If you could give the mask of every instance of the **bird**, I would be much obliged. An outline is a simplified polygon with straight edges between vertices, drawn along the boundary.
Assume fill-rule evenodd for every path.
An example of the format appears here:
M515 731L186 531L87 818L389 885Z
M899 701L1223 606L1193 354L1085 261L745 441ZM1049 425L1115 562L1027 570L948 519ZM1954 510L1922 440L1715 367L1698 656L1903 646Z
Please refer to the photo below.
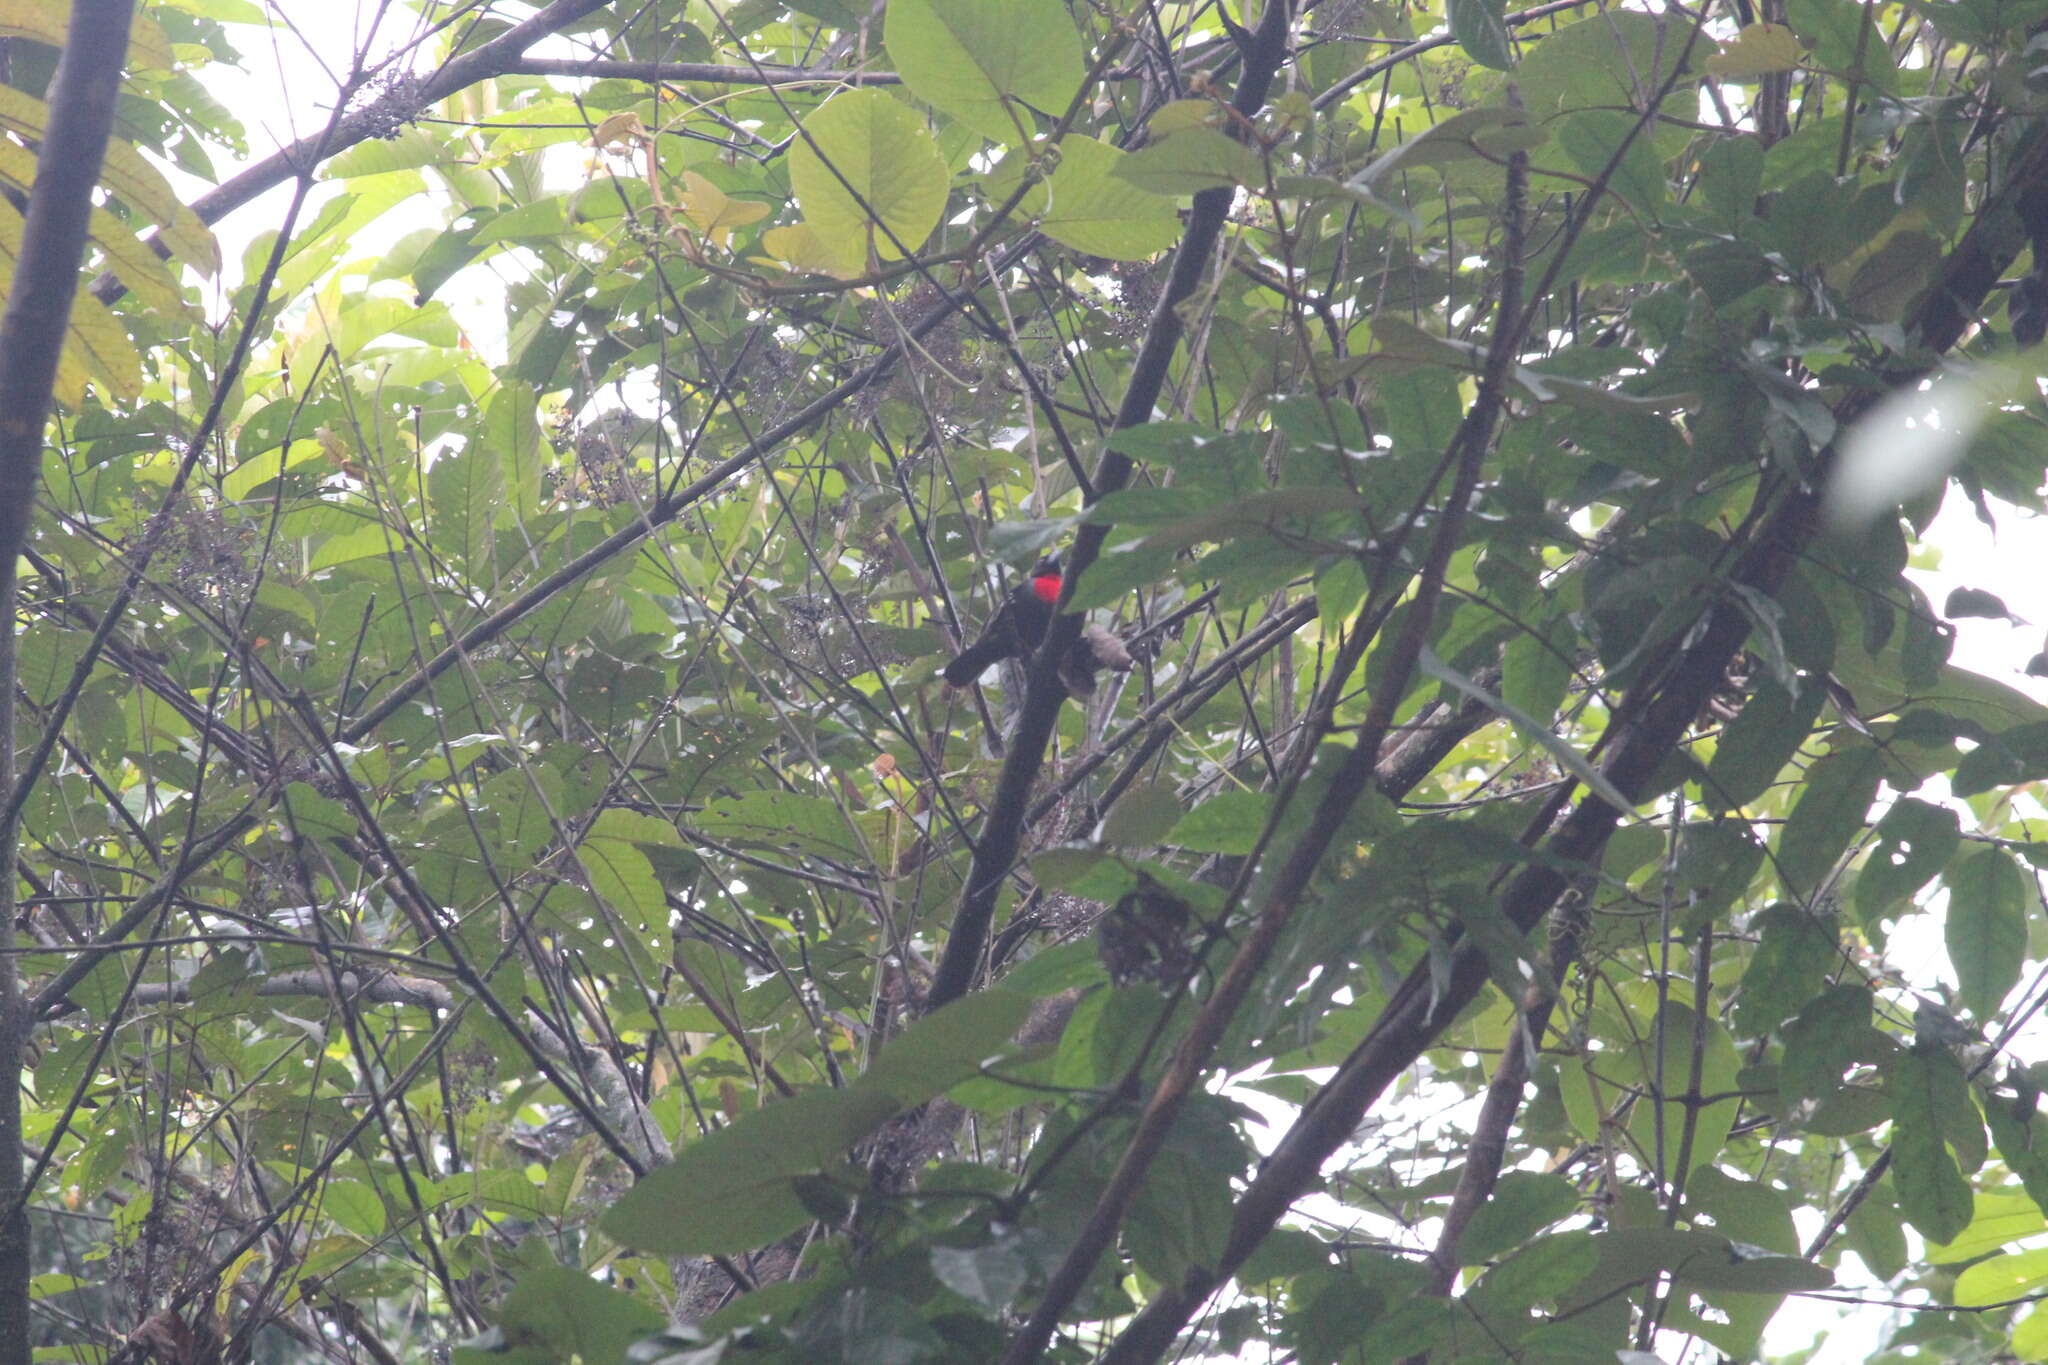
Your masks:
M1006 658L1025 658L1041 644L1051 623L1064 581L1060 561L1056 554L1039 559L1027 579L1010 590L978 638L944 667L941 674L946 683L957 688L968 685L992 664Z
M948 685L966 687L991 664L1003 659L1026 659L1044 642L1064 583L1059 557L1049 555L1038 562L1028 579L1011 589L978 639L947 664L940 674ZM1087 622L1059 663L1058 675L1068 696L1086 699L1094 694L1097 669L1129 671L1135 664L1123 641L1109 629Z

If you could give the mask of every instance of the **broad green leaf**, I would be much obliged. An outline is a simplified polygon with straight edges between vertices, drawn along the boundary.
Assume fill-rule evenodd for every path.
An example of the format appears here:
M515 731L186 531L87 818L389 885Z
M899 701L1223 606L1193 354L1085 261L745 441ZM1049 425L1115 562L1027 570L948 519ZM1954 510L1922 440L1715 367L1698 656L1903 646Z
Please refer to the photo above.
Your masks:
M977 1074L984 1064L1002 1054L1031 1013L1031 997L1004 989L985 989L961 998L922 1018L886 1046L871 1067L857 1080L855 1088L890 1094L901 1108L911 1106L944 1092L960 1080Z
M662 1312L633 1295L600 1283L582 1270L563 1266L544 1266L524 1272L506 1296L497 1316L504 1343L513 1350L539 1348L558 1360L578 1360L584 1365L623 1365L629 1344L664 1324Z
M372 1242L384 1232L387 1220L384 1203L374 1190L362 1182L351 1180L330 1180L321 1190L321 1210L347 1230Z
M950 176L936 144L911 109L878 90L845 91L809 115L789 153L791 183L815 240L848 270L859 270L870 250L886 261L920 248L937 224L946 203Z
M493 525L504 502L503 468L494 452L476 446L437 459L428 475L433 543L438 553L461 567L467 579L481 590L489 590L497 581L492 556L494 541Z
M811 1217L794 1186L795 1177L824 1169L900 1108L896 1098L882 1091L821 1089L777 1101L684 1146L672 1162L649 1173L619 1198L600 1220L607 1233L635 1249L666 1255L736 1254L762 1246L803 1225Z
M1951 809L1901 796L1876 825L1877 840L1859 873L1854 893L1858 913L1867 923L1908 899L1946 867L1961 841L1958 815Z
M1825 689L1819 679L1802 675L1796 697L1769 679L1760 683L1718 741L1702 789L1705 799L1717 809L1732 810L1762 797L1809 734L1825 699Z
M772 790L754 790L729 800L710 803L692 822L710 836L748 848L771 848L838 859L862 857L861 843L836 805L822 798Z
M2035 1207L2048 1215L2048 1120L2032 1109L2032 1099L2018 1112L2001 1097L1990 1097L1984 1103L1984 1116L1999 1155L2007 1167L2022 1183Z
M892 0L885 17L885 40L890 59L913 94L991 140L1008 146L1028 143L1034 131L1029 109L1061 115L1080 89L1086 68L1081 40L1066 7L1055 0Z
M1271 811L1272 799L1269 793L1247 790L1224 792L1210 798L1179 819L1165 839L1168 844L1193 851L1243 855L1252 851Z
M1264 176L1259 158L1249 147L1214 129L1199 126L1164 137L1124 157L1115 167L1114 175L1150 193L1169 195L1193 194L1207 189L1262 185Z
M1789 0L1784 10L1787 21L1798 36L1814 44L1814 65L1840 75L1857 77L1871 82L1886 94L1894 93L1898 74L1886 42L1871 42L1861 33L1867 20L1863 7L1852 0Z
M1510 37L1503 16L1503 7L1499 0L1447 0L1446 11L1451 32L1465 53L1481 65L1503 71L1511 69L1514 63Z
M1738 1177L1711 1165L1694 1170L1686 1187L1687 1204L1712 1218L1715 1229L1737 1241L1786 1256L1798 1256L1801 1243L1786 1194L1772 1184Z
M63 47L72 12L71 0L0 0L0 35L27 38L59 49ZM137 13L131 18L126 65L136 69L170 72L178 65L170 43L161 27L147 13Z
M1458 1246L1459 1264L1467 1266L1488 1263L1521 1245L1544 1228L1570 1214L1580 1203L1579 1191L1562 1176L1523 1171L1502 1173L1490 1198L1474 1216Z
M1932 1242L1946 1242L1962 1234L1973 1216L1973 1190L1944 1142L1941 1106L1946 1088L1937 1072L1945 1070L1961 1074L1954 1057L1929 1045L1918 1045L1895 1058L1887 1074L1887 1091L1894 1105L1892 1177L1903 1217Z
M1605 174L1607 188L1625 200L1636 213L1653 217L1668 196L1664 168L1646 128L1638 118L1608 110L1596 109L1579 111L1561 120L1554 131L1559 145L1587 178L1596 180Z
M1522 110L1501 106L1483 106L1461 111L1430 126L1370 162L1346 182L1349 187L1366 192L1376 192L1397 173L1424 166L1498 155L1502 151L1533 144L1542 130L1533 128Z
M163 261L140 240L130 226L110 211L94 207L89 228L93 243L106 253L108 264L128 287L153 307L177 313L188 312L179 284ZM0 180L25 194L34 187L37 157L29 150L13 143L0 143Z
M1966 1269L1957 1277L1953 1291L1955 1304L1965 1308L1985 1306L2033 1296L2048 1285L2048 1248L2039 1248L1990 1258Z
M1744 27L1716 53L1705 60L1706 71L1724 80L1747 82L1765 75L1797 69L1805 55L1795 34L1784 25L1772 23L1754 23Z
M219 248L209 231L179 199L163 175L142 156L132 144L116 137L108 142L101 171L102 182L126 204L163 226L163 240L181 260L210 276L220 268ZM12 88L0 87L0 126L39 144L47 127L48 109L42 102Z
M2048 1220L2032 1199L2022 1194L1982 1193L1976 1198L1973 1216L1967 1228L1950 1241L1929 1244L1929 1259L1939 1264L1951 1264L1973 1261L2018 1240L2048 1231Z
M811 1215L795 1181L835 1165L846 1151L892 1115L932 1097L977 1071L984 1061L1000 1051L1031 1012L1029 997L992 989L971 995L927 1016L883 1050L873 1067L848 1088L808 1091L753 1112L683 1148L674 1162L647 1175L604 1216L606 1230L631 1246L672 1255L735 1253L762 1245L802 1224ZM720 1190L718 1200L704 1200L702 1192Z
M1640 1102L1635 1106L1629 1132L1645 1150L1654 1151L1661 1131L1663 1170L1674 1168L1684 1147L1694 1166L1715 1160L1726 1141L1736 1115L1739 1061L1726 1028L1717 1020L1708 1019L1700 1029L1704 1045L1699 1052L1698 1092L1720 1098L1708 1103L1688 1106L1682 1098L1692 1088L1695 1020L1691 1007L1673 1000L1663 1005L1661 1029L1653 998L1646 996L1639 1020L1642 1042L1630 1050L1629 1062L1637 1085L1660 1087L1665 1098L1661 1103ZM1663 1110L1661 1128L1655 1110Z
M1001 1239L985 1246L964 1248L933 1246L930 1256L933 1273L947 1288L990 1310L1003 1310L1014 1300L1028 1278L1030 1266L1013 1239Z
M1156 845L1163 841L1182 819L1184 807L1171 782L1137 784L1127 791L1108 812L1102 827L1102 841L1111 847L1142 848Z
M1180 236L1180 221L1170 199L1138 188L1118 173L1129 155L1091 137L1071 136L1058 143L1058 163L1046 182L1043 214L1038 225L1045 235L1076 250L1117 260L1144 260L1171 246Z
M1798 896L1811 896L1820 889L1863 825L1883 771L1883 755L1874 746L1858 743L1821 758L1808 771L1800 796L1779 836L1776 851L1776 867L1787 890Z
M1958 859L1944 875L1949 894L1944 925L1947 950L1959 982L1961 1003L1982 1021L1994 1018L2004 997L2020 979L2027 954L2027 909L2030 898L2029 880L2009 853L1996 847L1982 847Z
M1798 1012L1821 987L1840 960L1840 950L1834 923L1795 904L1781 903L1767 909L1751 922L1751 930L1759 934L1759 943L1743 975L1735 1012L1735 1023L1740 1034L1761 1036Z
M1598 1234L1580 1228L1542 1237L1524 1246L1485 1274L1477 1289L1487 1306L1512 1311L1559 1298L1590 1273L1595 1265L1594 1240Z
M1823 1096L1838 1087L1847 1068L1858 1061L1871 1060L1872 1043L1879 1038L1871 1024L1873 1005L1871 993L1866 987L1838 983L1811 1000L1784 1029L1785 1051L1780 1067L1780 1088L1788 1105Z
M1532 123L1548 127L1558 112L1584 109L1623 110L1642 109L1667 81L1687 44L1673 42L1661 18L1645 12L1621 10L1571 22L1527 47L1514 77ZM1680 101L1691 97L1682 81L1674 92Z
M545 456L538 411L538 399L530 384L513 383L502 386L491 396L485 408L483 440L501 465L501 481L504 497L498 521L527 522L539 512Z
M592 890L609 902L630 927L667 925L666 899L650 861L633 844L617 839L589 839L578 848L578 856Z
M1501 696L1504 702L1548 729L1569 688L1572 676L1572 661L1566 645L1560 643L1569 637L1556 628L1542 632L1530 630L1513 636L1503 651Z

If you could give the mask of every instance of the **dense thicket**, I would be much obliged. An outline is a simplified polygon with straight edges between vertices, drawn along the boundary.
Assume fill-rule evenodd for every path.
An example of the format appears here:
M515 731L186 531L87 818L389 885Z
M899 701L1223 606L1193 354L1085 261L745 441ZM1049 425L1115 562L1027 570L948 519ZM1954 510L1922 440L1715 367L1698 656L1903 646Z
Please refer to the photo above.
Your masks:
M361 4L353 57L311 25L334 82L324 127L223 180L264 110L223 105L221 74L295 38L249 0L145 0L117 100L73 52L52 84L70 4L0 2L0 247L19 277L0 336L0 554L20 550L6 807L19 843L0 1027L0 1146L21 1143L24 1182L0 1245L0 1354L82 1361L818 1362L1759 1359L1768 1322L1856 1312L1890 1359L2048 1359L2048 1125L2038 1110L2048 712L2021 688L1950 664L1951 617L2005 615L1993 582L1932 602L1905 574L1945 498L2013 528L2041 510L2048 431L2032 346L2048 327L2047 0L1702 0L1684 3L1038 0L423 0ZM1046 552L1063 556L1063 606L1038 649L953 690L937 674ZM1133 658L1074 696L1078 660L1115 636ZM73 0L106 59L127 0ZM113 119L88 218L91 131ZM219 184L182 203L164 168Z

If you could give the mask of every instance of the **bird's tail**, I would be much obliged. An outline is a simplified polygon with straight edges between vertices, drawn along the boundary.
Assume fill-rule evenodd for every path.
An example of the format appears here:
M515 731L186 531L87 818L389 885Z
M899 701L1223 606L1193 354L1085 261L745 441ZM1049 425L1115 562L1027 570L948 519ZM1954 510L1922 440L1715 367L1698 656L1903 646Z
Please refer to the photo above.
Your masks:
M982 674L988 667L1011 653L1009 642L1001 639L984 637L950 661L940 675L949 686L965 687Z

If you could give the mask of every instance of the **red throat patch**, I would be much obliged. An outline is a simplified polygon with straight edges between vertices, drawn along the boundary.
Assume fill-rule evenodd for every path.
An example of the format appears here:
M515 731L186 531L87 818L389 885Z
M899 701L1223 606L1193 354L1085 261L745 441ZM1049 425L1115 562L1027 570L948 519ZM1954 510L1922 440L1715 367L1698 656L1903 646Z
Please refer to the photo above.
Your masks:
M1032 579L1032 587L1035 595L1042 601L1050 605L1056 602L1059 596L1063 580L1057 575L1046 575Z

